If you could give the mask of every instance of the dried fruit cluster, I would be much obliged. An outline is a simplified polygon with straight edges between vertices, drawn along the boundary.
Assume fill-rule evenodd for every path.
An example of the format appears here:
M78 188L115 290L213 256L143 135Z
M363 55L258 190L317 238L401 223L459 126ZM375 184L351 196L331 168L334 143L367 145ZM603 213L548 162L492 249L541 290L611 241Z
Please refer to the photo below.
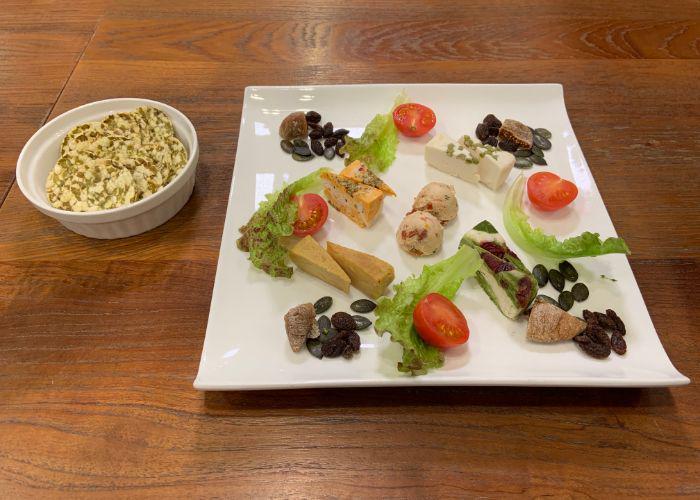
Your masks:
M610 354L613 351L620 355L626 354L627 346L624 337L626 333L626 329L624 324L617 314L611 309L607 309L605 313L597 312L592 312L588 310L583 310L583 316L588 326L585 331L573 338L573 340L586 354L599 359L607 358ZM607 331L612 334L608 337Z

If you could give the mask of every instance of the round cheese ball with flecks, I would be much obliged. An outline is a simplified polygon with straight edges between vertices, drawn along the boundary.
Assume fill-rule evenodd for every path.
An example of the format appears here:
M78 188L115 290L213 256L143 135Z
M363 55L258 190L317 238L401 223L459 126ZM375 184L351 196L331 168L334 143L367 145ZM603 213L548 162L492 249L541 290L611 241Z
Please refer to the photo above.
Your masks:
M407 215L400 224L396 234L396 238L399 245L402 249L414 256L425 256L434 254L440 249L443 239L443 227L439 220L429 212L423 211L416 211Z

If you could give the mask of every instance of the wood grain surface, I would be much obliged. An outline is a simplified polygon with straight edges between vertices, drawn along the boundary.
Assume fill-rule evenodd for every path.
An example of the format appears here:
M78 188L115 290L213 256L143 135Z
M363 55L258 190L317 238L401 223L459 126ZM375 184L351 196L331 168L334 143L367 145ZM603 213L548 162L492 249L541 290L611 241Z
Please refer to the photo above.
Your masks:
M0 313L0 498L111 496L124 497L472 497L501 498L513 496L579 498L700 496L700 393L695 386L640 390L491 388L349 389L204 394L192 389L204 336L235 153L245 85L389 82L562 82L569 116L615 225L633 249L631 264L664 347L678 369L695 381L699 378L698 313L693 293L700 280L700 2L540 1L409 2L396 0L317 2L87 0L4 2L0 12ZM23 144L45 120L86 102L119 96L141 96L168 102L189 115L198 130L201 153L194 196L174 219L149 233L121 241L94 241L78 236L31 208L14 183L15 161Z

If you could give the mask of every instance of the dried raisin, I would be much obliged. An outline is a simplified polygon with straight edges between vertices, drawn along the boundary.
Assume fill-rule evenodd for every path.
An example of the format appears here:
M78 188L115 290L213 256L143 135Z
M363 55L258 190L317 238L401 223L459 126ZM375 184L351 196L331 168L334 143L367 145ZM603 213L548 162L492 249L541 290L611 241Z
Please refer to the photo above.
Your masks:
M619 355L625 355L627 348L626 342L622 335L616 331L612 334L611 339L611 346L612 350L616 352Z
M331 320L332 326L338 330L353 331L356 329L356 325L355 321L349 313L343 312L337 312L332 315Z

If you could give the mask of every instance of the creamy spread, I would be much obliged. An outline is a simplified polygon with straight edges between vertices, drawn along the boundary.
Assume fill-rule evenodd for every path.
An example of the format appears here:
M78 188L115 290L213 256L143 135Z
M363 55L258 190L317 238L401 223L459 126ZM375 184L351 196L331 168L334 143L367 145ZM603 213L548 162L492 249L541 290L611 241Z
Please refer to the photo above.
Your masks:
M172 123L166 114L152 107L140 107L133 111L111 114L99 122L91 122L76 126L66 136L61 145L59 159L47 178L46 185L48 200L55 208L78 212L112 209L138 201L162 189L178 174L188 160L188 154L180 140L175 135Z

